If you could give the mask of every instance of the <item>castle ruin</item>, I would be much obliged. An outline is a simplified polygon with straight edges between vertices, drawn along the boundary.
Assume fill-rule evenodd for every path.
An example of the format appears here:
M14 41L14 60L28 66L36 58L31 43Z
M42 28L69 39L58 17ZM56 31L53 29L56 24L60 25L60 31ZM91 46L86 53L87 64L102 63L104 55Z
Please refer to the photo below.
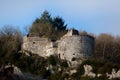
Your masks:
M28 51L34 54L38 54L39 56L46 57L52 55L56 55L60 57L62 59L64 59L70 62L74 62L78 60L79 61L80 59L92 57L94 52L94 37L91 36L86 34L79 34L77 30L73 30L73 29L69 31L68 32L68 33L61 38L61 39L54 42L50 40L47 38L42 38L35 36L25 36L23 39L23 41L22 50L27 51Z

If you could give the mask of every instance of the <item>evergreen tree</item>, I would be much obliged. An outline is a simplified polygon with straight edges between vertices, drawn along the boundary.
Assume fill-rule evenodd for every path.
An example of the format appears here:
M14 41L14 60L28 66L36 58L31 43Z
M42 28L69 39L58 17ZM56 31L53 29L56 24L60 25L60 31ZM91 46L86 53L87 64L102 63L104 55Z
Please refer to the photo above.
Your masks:
M61 17L57 16L59 17L55 17L53 21L54 26L57 32L58 31L66 30L67 25L65 25L64 21Z
M41 37L49 37L47 38L52 37L50 35L52 34L53 30L52 19L50 15L47 11L44 11L40 18L37 18L33 23L31 28L30 29L30 33L33 34L37 35Z
M52 18L50 14L46 11L44 11L40 18L37 18L33 23L31 28L30 29L30 33L35 36L36 36L36 35L40 37L44 37L49 38L53 40L57 40L58 39L62 36L67 32L67 28L66 30L67 25L65 25L64 20L60 17L58 17Z

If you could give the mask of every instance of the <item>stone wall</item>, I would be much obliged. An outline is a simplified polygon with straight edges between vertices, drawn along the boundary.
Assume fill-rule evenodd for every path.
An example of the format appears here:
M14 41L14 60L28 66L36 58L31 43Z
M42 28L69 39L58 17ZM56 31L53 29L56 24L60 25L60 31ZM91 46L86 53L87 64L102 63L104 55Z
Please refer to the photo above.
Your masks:
M28 51L34 54L38 54L40 56L44 57L52 55L56 55L57 54L61 59L65 59L70 62L74 62L75 64L79 61L80 62L81 62L80 60L84 58L88 58L92 56L94 52L94 38L88 35L80 35L79 36L78 31L74 30L76 31L70 30L72 31L68 31L68 33L59 40L55 42L53 42L49 40L47 39L49 38L43 38L31 36L25 36L23 39L23 43L22 48L24 51ZM77 62L75 62L76 60Z
M72 36L67 36L63 38L61 38L60 42L58 44L58 54L59 54L61 59L65 59L69 61L72 61L73 58L77 59L82 58L88 58L92 56L94 52L94 38L90 36L86 35L74 35Z
M22 48L23 50L28 51L34 54L38 54L38 55L43 57L46 56L46 46L49 42L50 41L46 38L34 37L29 37L25 36L23 39L23 43Z
M46 56L48 56L52 55L57 54L57 49L58 45L57 42L51 42L47 44L46 47Z

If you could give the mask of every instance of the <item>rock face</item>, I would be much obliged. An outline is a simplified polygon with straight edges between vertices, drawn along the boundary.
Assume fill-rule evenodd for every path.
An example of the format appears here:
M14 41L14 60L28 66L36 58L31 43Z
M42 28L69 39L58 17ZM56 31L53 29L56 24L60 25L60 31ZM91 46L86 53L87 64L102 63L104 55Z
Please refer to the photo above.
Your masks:
M84 67L85 72L83 76L86 77L84 76L88 76L92 78L93 78L97 75L96 74L92 72L92 66L88 65L84 65L83 67Z
M105 73L108 75L106 76L110 78L107 79L113 79L117 78L120 79L120 70L117 71L117 73L113 67L111 74Z
M62 59L66 59L66 60L71 62L72 60L74 64L76 60L77 62L81 59L79 58L88 58L92 56L94 52L94 38L88 35L79 35L78 31L76 30L71 30L59 40L55 42L53 42L47 38L43 38L31 36L25 36L23 39L23 43L22 48L25 52L26 51L30 52L34 54L38 54L40 56L44 57L52 55L56 55L60 58Z
M87 64L83 66L85 71L85 72L82 77L83 77L87 76L92 78L99 77L103 76L105 74L98 74L100 73L97 74L93 73L92 70L93 69L91 65L87 65ZM120 69L117 71L115 71L114 67L111 72L111 74L106 73L106 77L111 80L115 79L118 80L120 79Z

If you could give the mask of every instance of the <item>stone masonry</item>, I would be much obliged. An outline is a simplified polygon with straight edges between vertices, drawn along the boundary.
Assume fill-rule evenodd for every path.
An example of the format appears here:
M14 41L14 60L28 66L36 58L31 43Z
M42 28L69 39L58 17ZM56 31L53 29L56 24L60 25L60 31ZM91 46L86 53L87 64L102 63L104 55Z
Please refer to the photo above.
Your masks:
M80 59L87 58L91 57L93 55L94 51L94 38L92 36L88 35L83 35L85 34L80 35L77 30L71 30L59 40L55 42L53 42L47 38L42 38L35 36L25 36L23 39L23 41L22 50L30 52L34 54L38 54L39 56L46 57L52 55L56 55L60 57L62 59L64 59L70 62L74 61L72 62L74 62Z

